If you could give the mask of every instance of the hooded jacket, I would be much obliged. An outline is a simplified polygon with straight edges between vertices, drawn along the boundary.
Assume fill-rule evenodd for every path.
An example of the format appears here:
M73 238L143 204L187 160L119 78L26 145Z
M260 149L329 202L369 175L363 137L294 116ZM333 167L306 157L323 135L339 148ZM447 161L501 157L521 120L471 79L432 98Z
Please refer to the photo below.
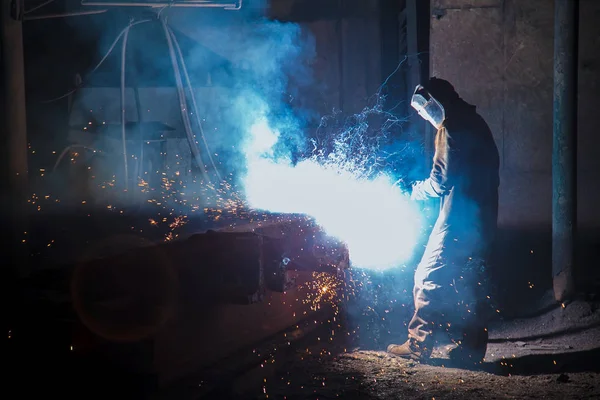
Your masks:
M499 154L489 127L473 106L457 98L449 104L443 104L446 111L446 117L435 138L435 150L432 169L428 178L413 185L412 197L417 199L440 198L440 211L436 222L430 235L422 262L428 264L429 270L440 268L445 265L457 263L464 266L467 260L477 257L485 260L488 257L497 228L499 173Z

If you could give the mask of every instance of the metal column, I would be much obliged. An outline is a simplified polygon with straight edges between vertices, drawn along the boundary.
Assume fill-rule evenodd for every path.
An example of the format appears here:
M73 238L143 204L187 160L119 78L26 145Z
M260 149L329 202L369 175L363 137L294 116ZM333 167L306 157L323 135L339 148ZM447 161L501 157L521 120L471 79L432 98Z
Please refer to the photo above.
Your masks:
M577 60L578 0L555 0L554 53L554 83L552 177L553 192L552 207L552 228L553 232L552 251L553 286L556 300L560 302L568 299L573 293L574 288L573 277L577 215L576 210L577 206L576 187L577 180L576 167L577 103Z
M421 79L420 74L420 63L418 47L418 31L417 26L418 22L417 5L417 0L406 0L406 31L407 53L407 60L409 64L408 79L407 90L408 88L408 99L412 96L414 90L417 84L419 84Z
M429 77L421 75L421 57L419 51L419 19L418 4L417 0L406 0L405 16L406 16L406 54L409 67L406 78L407 82L407 90L406 97L409 102L416 87ZM423 132L424 146L426 157L423 157L423 163L422 165L423 171L428 171L431 167L431 158L433 155L433 136L430 124L425 122L417 113L408 106L408 112L411 113L410 124L416 131Z
M25 206L28 177L26 119L25 102L24 63L22 28L23 4L22 0L1 0L2 5L0 10L1 26L0 48L1 46L3 88L2 93L2 105L3 123L1 128L7 157L5 167L8 171L8 191L4 194L9 211L8 217L12 226L11 233L11 243L7 246L12 250L11 258L12 264L15 268L15 273L19 276L27 275L28 271L27 264L26 247L21 243L27 225L26 210Z

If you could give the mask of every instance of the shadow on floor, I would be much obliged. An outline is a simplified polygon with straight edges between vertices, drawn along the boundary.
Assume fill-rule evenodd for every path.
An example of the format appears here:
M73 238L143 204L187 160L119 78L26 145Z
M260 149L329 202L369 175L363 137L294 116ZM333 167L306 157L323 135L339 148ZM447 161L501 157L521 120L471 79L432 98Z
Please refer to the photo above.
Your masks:
M512 337L509 339L497 338L499 339L490 339L488 343L499 343L521 341L529 341L541 339L548 339L562 336L570 334L574 334L586 331L590 329L595 328L600 326L600 321L597 321L588 325L573 328L569 328L561 330L543 334L526 336L520 337Z
M548 293L552 293L552 232L550 226L541 226L528 229L515 229L499 227L494 254L490 270L490 280L493 284L493 290L492 294L505 319L531 317L550 311L556 306L543 297ZM585 293L597 299L600 286L600 271L597 267L597 263L589 260L597 260L600 255L600 232L597 228L581 229L577 233L576 258L574 273L575 284L578 292Z
M555 354L530 355L488 364L484 364L484 369L491 373L498 374L525 375L531 375L584 372L600 372L600 347L592 350Z
M494 362L486 362L480 365L471 367L463 365L448 363L448 359L443 363L445 367L466 369L466 370L487 372L496 375L520 375L525 376L549 374L560 374L584 372L600 372L600 348L596 348L591 350L576 352L571 352L555 354L537 354L501 360ZM436 360L433 365L441 366L443 362Z

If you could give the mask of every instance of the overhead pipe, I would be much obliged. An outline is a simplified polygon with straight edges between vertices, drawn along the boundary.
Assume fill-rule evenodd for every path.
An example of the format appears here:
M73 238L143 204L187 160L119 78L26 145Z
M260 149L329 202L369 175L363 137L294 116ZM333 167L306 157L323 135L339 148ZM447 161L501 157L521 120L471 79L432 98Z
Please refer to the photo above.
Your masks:
M13 268L9 273L14 273L16 278L26 277L29 273L28 264L29 256L26 246L22 241L24 232L28 231L28 211L26 200L29 191L28 168L28 143L26 109L26 101L22 19L23 15L23 3L9 0L1 0L0 5L0 81L0 127L2 131L5 162L4 166L6 179L2 185L4 190L0 191L0 201L7 206L5 210L9 224L0 237L8 236L8 265Z
M240 10L242 7L243 0L239 0L233 3L222 3L206 0L190 0L192 1L169 2L104 2L90 1L92 2L82 1L80 5L87 6L112 7L147 7L152 8L175 7L206 8L221 8L227 10Z
M34 15L32 16L26 15L23 17L23 21L39 20L48 19L59 18L79 16L92 15L103 14L109 10L104 9L102 10L93 10L74 12L51 14Z
M552 182L553 191L552 204L552 262L554 295L557 301L563 302L573 296L574 286L573 272L575 260L575 241L577 221L577 179L576 166L577 144L577 104L578 40L578 0L555 0L554 43L554 78L553 123Z

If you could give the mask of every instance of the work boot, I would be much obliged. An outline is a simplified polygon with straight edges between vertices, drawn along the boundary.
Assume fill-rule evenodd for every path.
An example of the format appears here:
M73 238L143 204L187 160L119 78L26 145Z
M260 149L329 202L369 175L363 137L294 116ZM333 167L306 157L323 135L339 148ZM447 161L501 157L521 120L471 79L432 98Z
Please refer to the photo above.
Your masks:
M418 361L428 359L431 354L431 348L423 343L418 341L413 338L409 338L405 343L400 345L396 344L390 344L387 349L387 352L397 356L414 360Z
M475 365L483 362L487 350L488 336L488 332L486 328L471 328L464 331L461 339L454 342L457 345L448 352L450 360L462 365Z

